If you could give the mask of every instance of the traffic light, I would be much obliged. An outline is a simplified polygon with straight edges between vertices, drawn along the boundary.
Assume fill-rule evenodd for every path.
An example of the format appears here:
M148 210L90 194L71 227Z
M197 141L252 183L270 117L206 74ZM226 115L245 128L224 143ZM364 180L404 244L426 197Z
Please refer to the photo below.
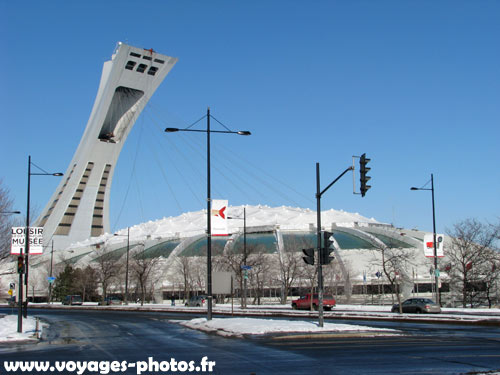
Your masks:
M23 256L19 256L18 259L17 267L18 273L23 274L24 272L24 258Z
M303 258L304 262L309 265L314 265L314 253L315 249L313 248L309 248L307 249L302 249L304 255L306 255Z
M334 258L334 257L330 255L334 251L333 244L333 233L324 231L326 232L323 232L324 240L324 245L321 249L320 254L320 264L324 265L329 264Z
M360 160L360 179L361 185L360 189L362 197L364 197L366 193L371 187L372 186L366 184L372 178L369 176L367 176L368 170L369 172L371 168L370 168L366 166L371 159L366 158L366 154L365 153L361 155Z

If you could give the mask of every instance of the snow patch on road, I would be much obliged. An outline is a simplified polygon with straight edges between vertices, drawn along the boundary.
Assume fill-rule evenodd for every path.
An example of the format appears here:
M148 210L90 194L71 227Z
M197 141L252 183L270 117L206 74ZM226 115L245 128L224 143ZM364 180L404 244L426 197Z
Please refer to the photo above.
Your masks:
M324 323L324 327L319 327L318 322L304 321L278 320L251 318L217 318L210 320L203 318L198 318L182 322L174 321L186 327L206 332L212 332L224 336L261 335L275 333L363 333L369 332L376 333L396 334L400 332L392 329L376 328L359 325L328 323Z

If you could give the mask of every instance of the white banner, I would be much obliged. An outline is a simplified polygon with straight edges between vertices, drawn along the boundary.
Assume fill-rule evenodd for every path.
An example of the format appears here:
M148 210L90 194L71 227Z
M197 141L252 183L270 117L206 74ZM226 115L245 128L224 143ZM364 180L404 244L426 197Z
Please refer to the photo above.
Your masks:
M25 253L25 244L26 236L25 227L12 227L11 236L11 255L20 255ZM43 253L43 227L29 227L29 253L30 255Z
M430 234L425 234L424 237L424 244L423 242L424 250L424 255L427 257L434 257L434 236L431 232ZM440 234L436 234L437 252L437 257L443 257L444 255L443 249L444 241L444 235Z
M211 232L212 236L227 236L228 234L227 212L228 200L212 200L211 213Z

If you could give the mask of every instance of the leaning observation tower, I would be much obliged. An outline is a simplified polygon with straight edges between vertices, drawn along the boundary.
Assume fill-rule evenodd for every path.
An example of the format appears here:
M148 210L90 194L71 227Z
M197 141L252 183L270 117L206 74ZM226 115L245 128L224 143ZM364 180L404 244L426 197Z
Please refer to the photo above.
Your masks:
M109 202L113 174L121 150L129 133L141 112L157 88L175 64L178 59L157 53L152 49L147 50L119 43L110 60L104 63L100 84L90 117L78 147L61 181L35 225L44 227L44 246L53 240L57 248L63 248L75 242L98 236L110 231L109 218Z

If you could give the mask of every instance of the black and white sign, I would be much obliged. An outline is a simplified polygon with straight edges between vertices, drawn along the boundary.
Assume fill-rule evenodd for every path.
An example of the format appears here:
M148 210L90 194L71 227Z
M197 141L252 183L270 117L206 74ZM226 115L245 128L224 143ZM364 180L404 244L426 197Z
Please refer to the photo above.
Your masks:
M26 235L25 227L12 227L11 238L11 255L20 255L25 253L25 249ZM29 227L29 255L38 254L43 254L43 227Z

